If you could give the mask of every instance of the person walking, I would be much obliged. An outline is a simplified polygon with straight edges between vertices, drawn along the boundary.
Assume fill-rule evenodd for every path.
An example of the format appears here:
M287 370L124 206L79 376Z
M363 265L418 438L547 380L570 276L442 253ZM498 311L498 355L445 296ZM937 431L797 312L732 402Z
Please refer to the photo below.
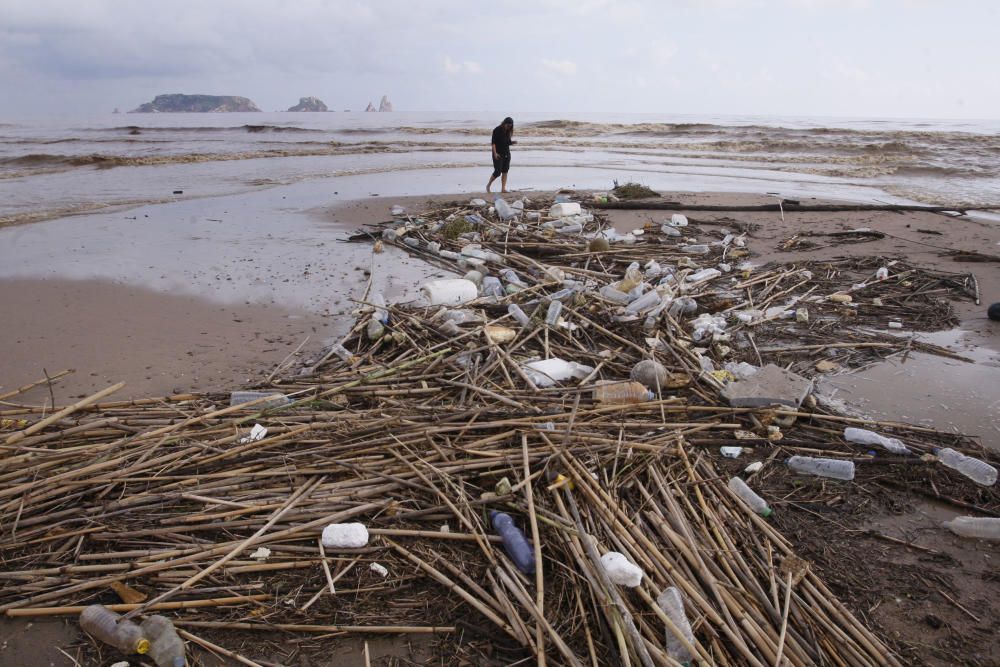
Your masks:
M507 178L511 160L510 145L517 143L512 140L513 127L514 123L512 117L507 117L493 130L491 141L493 165L494 169L487 185L486 192L490 194L490 189L496 178L501 177L501 193L507 193Z

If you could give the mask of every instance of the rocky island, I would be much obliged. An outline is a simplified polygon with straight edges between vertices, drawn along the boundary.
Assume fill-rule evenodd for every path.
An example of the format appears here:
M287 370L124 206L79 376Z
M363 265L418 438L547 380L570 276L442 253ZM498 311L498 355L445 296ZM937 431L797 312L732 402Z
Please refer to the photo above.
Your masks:
M259 108L248 98L236 96L195 95L181 94L166 94L156 96L152 102L142 104L129 113L185 113L228 112L260 112Z
M370 102L365 110L367 112L392 112L393 108L392 104L386 95L382 96L378 109L375 108L374 104Z
M291 107L286 111L290 112L325 112L330 111L323 101L316 97L301 97L298 104Z

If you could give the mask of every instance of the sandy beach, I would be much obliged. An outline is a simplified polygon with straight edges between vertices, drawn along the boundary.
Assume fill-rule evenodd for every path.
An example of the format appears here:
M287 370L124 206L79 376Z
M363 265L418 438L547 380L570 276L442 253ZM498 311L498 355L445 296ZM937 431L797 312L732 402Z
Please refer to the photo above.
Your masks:
M50 222L72 232L53 245L51 231L43 234L51 276L0 278L0 304L4 313L3 392L71 367L76 372L15 397L17 404L63 405L121 380L128 383L120 398L139 398L200 391L220 393L259 384L285 359L297 367L316 360L326 345L346 333L354 319L353 311L369 281L395 303L411 300L420 281L448 274L393 247L373 256L370 243L342 243L349 233L389 220L388 208L400 204L413 214L447 201L467 202L469 193L367 198L316 206L318 195L301 210L276 190L266 197L282 207L273 212L295 222L272 250L253 242L253 226L244 229L244 242L234 249L231 236L178 230L167 220L175 240L151 258L148 250L125 254L124 262L147 267L131 274L129 283L81 277L86 270L104 262L103 252L81 258L80 246L101 243L101 230L116 232L116 222L103 215ZM952 252L994 254L996 228L975 218L926 213L868 212L809 213L701 212L684 208L704 204L747 206L774 202L772 197L748 194L671 192L666 197L696 225L747 228L751 260L759 266L866 256L900 259L925 268L958 273L975 272L984 303L954 302L958 327L923 337L954 352L965 360L916 353L850 373L841 372L818 378L819 391L843 401L850 413L875 419L906 422L979 437L985 446L998 449L1000 412L994 375L1000 366L1000 330L984 317L987 302L1000 292L1000 262L962 262ZM783 526L788 537L818 562L850 553L861 561L858 576L831 586L884 635L908 648L922 664L941 664L926 647L959 628L961 637L988 636L981 655L988 661L1000 654L1000 646L989 634L996 603L984 581L995 550L955 539L935 529L946 513L937 503L917 501L896 512L874 507L861 514L838 518L838 536L829 536L830 525L797 521ZM77 640L74 624L45 620L34 623L32 632L20 634L21 622L4 622L5 651L30 665L70 664L51 651L36 662L28 655L40 636L48 643L67 644ZM852 587L860 578L888 576L880 562L891 547L895 567L916 567L927 577L947 577L952 595L976 611L977 619L914 582L884 579L876 590L893 598L871 608L871 594ZM609 211L609 221L621 232L661 223L663 211ZM831 234L864 228L882 233L851 244ZM188 226L215 215L218 204L199 215L187 203ZM191 281L177 291L171 287L171 275L186 275ZM402 655L403 648L389 644L385 655ZM531 198L551 197L552 193L524 191ZM260 228L260 237L274 239L273 229ZM36 253L26 236L25 258Z

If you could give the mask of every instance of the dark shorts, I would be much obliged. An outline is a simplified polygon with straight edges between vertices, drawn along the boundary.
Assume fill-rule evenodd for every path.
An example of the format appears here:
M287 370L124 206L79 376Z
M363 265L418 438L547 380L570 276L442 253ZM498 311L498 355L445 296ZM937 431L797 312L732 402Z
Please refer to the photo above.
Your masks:
M511 157L509 154L498 159L494 157L493 161L494 170L492 176L494 179L503 173L504 174L508 173L510 167Z

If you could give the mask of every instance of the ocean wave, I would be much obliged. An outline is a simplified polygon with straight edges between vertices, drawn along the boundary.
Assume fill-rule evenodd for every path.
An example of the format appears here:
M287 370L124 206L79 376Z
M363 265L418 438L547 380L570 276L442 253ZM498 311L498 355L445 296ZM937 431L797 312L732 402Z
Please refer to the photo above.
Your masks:
M235 132L258 133L270 132L305 133L323 133L327 130L282 125L260 124L246 124L237 126L145 126L131 125L108 128L87 128L87 131L137 134L146 133L155 133L160 132L177 134L190 133L231 133Z

